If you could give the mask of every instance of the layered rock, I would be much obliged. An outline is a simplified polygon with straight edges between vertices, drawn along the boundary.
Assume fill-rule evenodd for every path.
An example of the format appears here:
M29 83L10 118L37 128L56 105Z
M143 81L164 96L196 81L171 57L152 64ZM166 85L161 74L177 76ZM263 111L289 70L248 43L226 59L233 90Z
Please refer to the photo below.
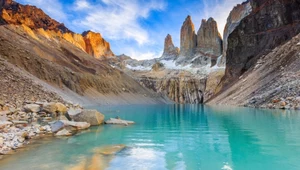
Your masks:
M167 77L160 79L147 77L143 77L139 79L140 83L144 86L155 91L156 92L164 94L170 99L176 103L180 103L182 104L189 103L196 104L203 103L204 99L204 93L206 86L206 80L204 77L203 79L194 77L177 76L175 77Z
M209 55L211 55L215 57L220 56L222 52L222 38L218 30L217 22L212 18L207 19L209 20L205 20L203 19L200 27L197 33L197 50Z
M105 59L108 57L113 57L114 55L110 48L110 44L101 37L100 33L95 33L91 31L84 32L83 34L77 34L71 31L61 23L54 20L47 15L40 9L34 6L26 5L22 5L16 2L9 0L1 0L0 3L1 11L0 24L5 24L22 25L33 38L38 39L38 34L53 39L58 38L63 39L69 42L91 55L98 59Z
M239 77L252 66L260 57L281 44L289 40L300 32L300 4L298 0L281 1L273 0L251 0L250 2L253 10L248 16L243 19L233 32L229 35L228 42L228 47L226 57L227 57L226 66L225 81L222 83L228 84Z
M197 37L196 37L194 25L191 19L191 16L188 16L185 20L181 28L180 43L180 56L188 57L192 55L193 55L195 47L196 47L197 41Z
M225 66L226 62L226 55L227 47L228 43L227 43L229 35L230 35L239 24L242 19L249 15L252 10L252 8L249 0L245 2L234 7L232 11L230 13L227 19L227 22L224 29L223 38L223 52L222 57L220 62L220 66Z
M163 54L161 58L162 59L168 60L173 59L173 60L177 58L179 54L179 48L174 46L172 38L170 34L168 34L165 39L164 46L164 50Z

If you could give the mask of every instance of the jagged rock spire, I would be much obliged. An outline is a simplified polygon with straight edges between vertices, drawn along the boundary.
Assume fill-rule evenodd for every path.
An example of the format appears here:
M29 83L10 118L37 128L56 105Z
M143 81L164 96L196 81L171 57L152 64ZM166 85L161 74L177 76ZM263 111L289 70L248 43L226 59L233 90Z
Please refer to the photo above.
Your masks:
M174 46L172 38L170 34L168 34L165 39L164 48L163 56L161 57L164 59L175 59L179 54L179 48Z
M203 19L200 27L197 33L197 50L198 50L206 54L208 54L216 57L221 55L222 53L222 38L218 30L217 22L212 18L210 18L207 20Z
M193 52L193 51L196 46L196 36L193 22L192 21L191 16L187 16L187 17L184 22L181 28L180 43L180 55L183 56L190 56Z

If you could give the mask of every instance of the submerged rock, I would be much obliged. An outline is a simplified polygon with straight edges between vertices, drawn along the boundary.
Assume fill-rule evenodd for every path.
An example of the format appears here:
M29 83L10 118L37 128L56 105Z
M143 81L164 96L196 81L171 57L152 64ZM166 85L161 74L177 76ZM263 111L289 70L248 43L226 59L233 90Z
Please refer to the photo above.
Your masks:
M123 120L121 119L111 118L108 120L104 122L107 124L113 124L122 125L129 126L127 125L132 124L136 123L133 121Z
M57 136L72 136L72 133L65 129L63 129L59 131L54 135Z
M74 121L83 122L91 123L89 124L92 126L103 124L104 120L104 115L99 112L96 110L83 110L82 112L78 114L73 117Z
M115 145L107 146L96 148L92 151L95 153L96 153L104 155L113 155L117 153L126 148L126 145L120 144L119 145Z

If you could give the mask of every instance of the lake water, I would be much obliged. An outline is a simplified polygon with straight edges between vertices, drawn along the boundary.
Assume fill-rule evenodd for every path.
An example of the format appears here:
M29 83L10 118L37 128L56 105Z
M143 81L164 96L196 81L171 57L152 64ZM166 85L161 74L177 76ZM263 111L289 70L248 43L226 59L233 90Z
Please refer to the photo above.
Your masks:
M158 170L162 169L179 170L183 169L192 170L202 169L207 170L292 170L300 170L300 113L293 111L271 110L263 110L246 108L216 107L197 105L154 105L138 106L116 106L94 107L104 113L106 118L118 116L123 119L132 120L137 124L128 127L109 125L91 128L90 130L68 138L57 138L50 141L42 140L38 144L32 145L30 150L22 152L0 161L0 169L18 170L49 169L82 169L79 165L85 164L87 169L93 169L91 164L96 162L111 170ZM112 157L95 158L94 149L104 145L125 144L126 148Z

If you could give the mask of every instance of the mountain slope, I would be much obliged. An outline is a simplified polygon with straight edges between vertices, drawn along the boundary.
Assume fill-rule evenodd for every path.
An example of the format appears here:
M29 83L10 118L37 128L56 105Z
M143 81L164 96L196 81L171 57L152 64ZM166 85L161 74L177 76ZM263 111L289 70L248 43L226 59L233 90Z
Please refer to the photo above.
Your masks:
M240 77L238 82L233 85L225 91L210 101L207 104L232 105L257 107L280 108L291 108L300 109L300 98L299 100L300 93L300 35L298 35L283 45L277 47L268 54L262 57L246 72Z
M41 80L41 85L50 86L50 89L58 93L66 99L73 100L78 99L79 102L83 101L87 104L95 103L106 104L154 103L164 103L169 101L159 94L153 92L143 87L133 79L122 72L113 68L104 61L99 60L96 56L92 56L66 37L76 37L77 42L84 42L78 40L84 40L84 36L90 34L88 31L83 37L73 33L57 22L45 15L46 20L35 20L30 14L45 14L35 7L21 5L9 0L0 0L1 8L2 24L0 27L0 52L1 58L23 70L24 72L28 72L34 79ZM106 48L105 44L101 39L96 40L97 47ZM4 16L6 11L12 11L12 13L6 12L12 20L17 20L15 23L10 21ZM27 23L35 23L32 25Z
M59 37L66 40L94 57L100 59L98 58L104 59L108 57L113 57L114 55L110 48L109 43L103 39L100 33L95 33L91 31L87 31L81 34L77 34L68 29L64 24L58 22L51 18L40 9L34 6L26 5L22 5L18 3L11 0L0 0L0 10L1 8L0 15L1 13L0 24L5 25L9 24L14 25L23 25L27 27L27 30L36 30L49 38Z
M272 0L249 0L252 9L251 13L243 18L228 37L228 47L226 53L226 68L225 75L222 80L217 89L218 94L211 100L207 103L214 104L220 104L239 105L260 107L281 108L298 108L298 102L296 99L299 95L299 82L297 81L299 69L299 50L300 16L300 2L297 0L284 1Z

